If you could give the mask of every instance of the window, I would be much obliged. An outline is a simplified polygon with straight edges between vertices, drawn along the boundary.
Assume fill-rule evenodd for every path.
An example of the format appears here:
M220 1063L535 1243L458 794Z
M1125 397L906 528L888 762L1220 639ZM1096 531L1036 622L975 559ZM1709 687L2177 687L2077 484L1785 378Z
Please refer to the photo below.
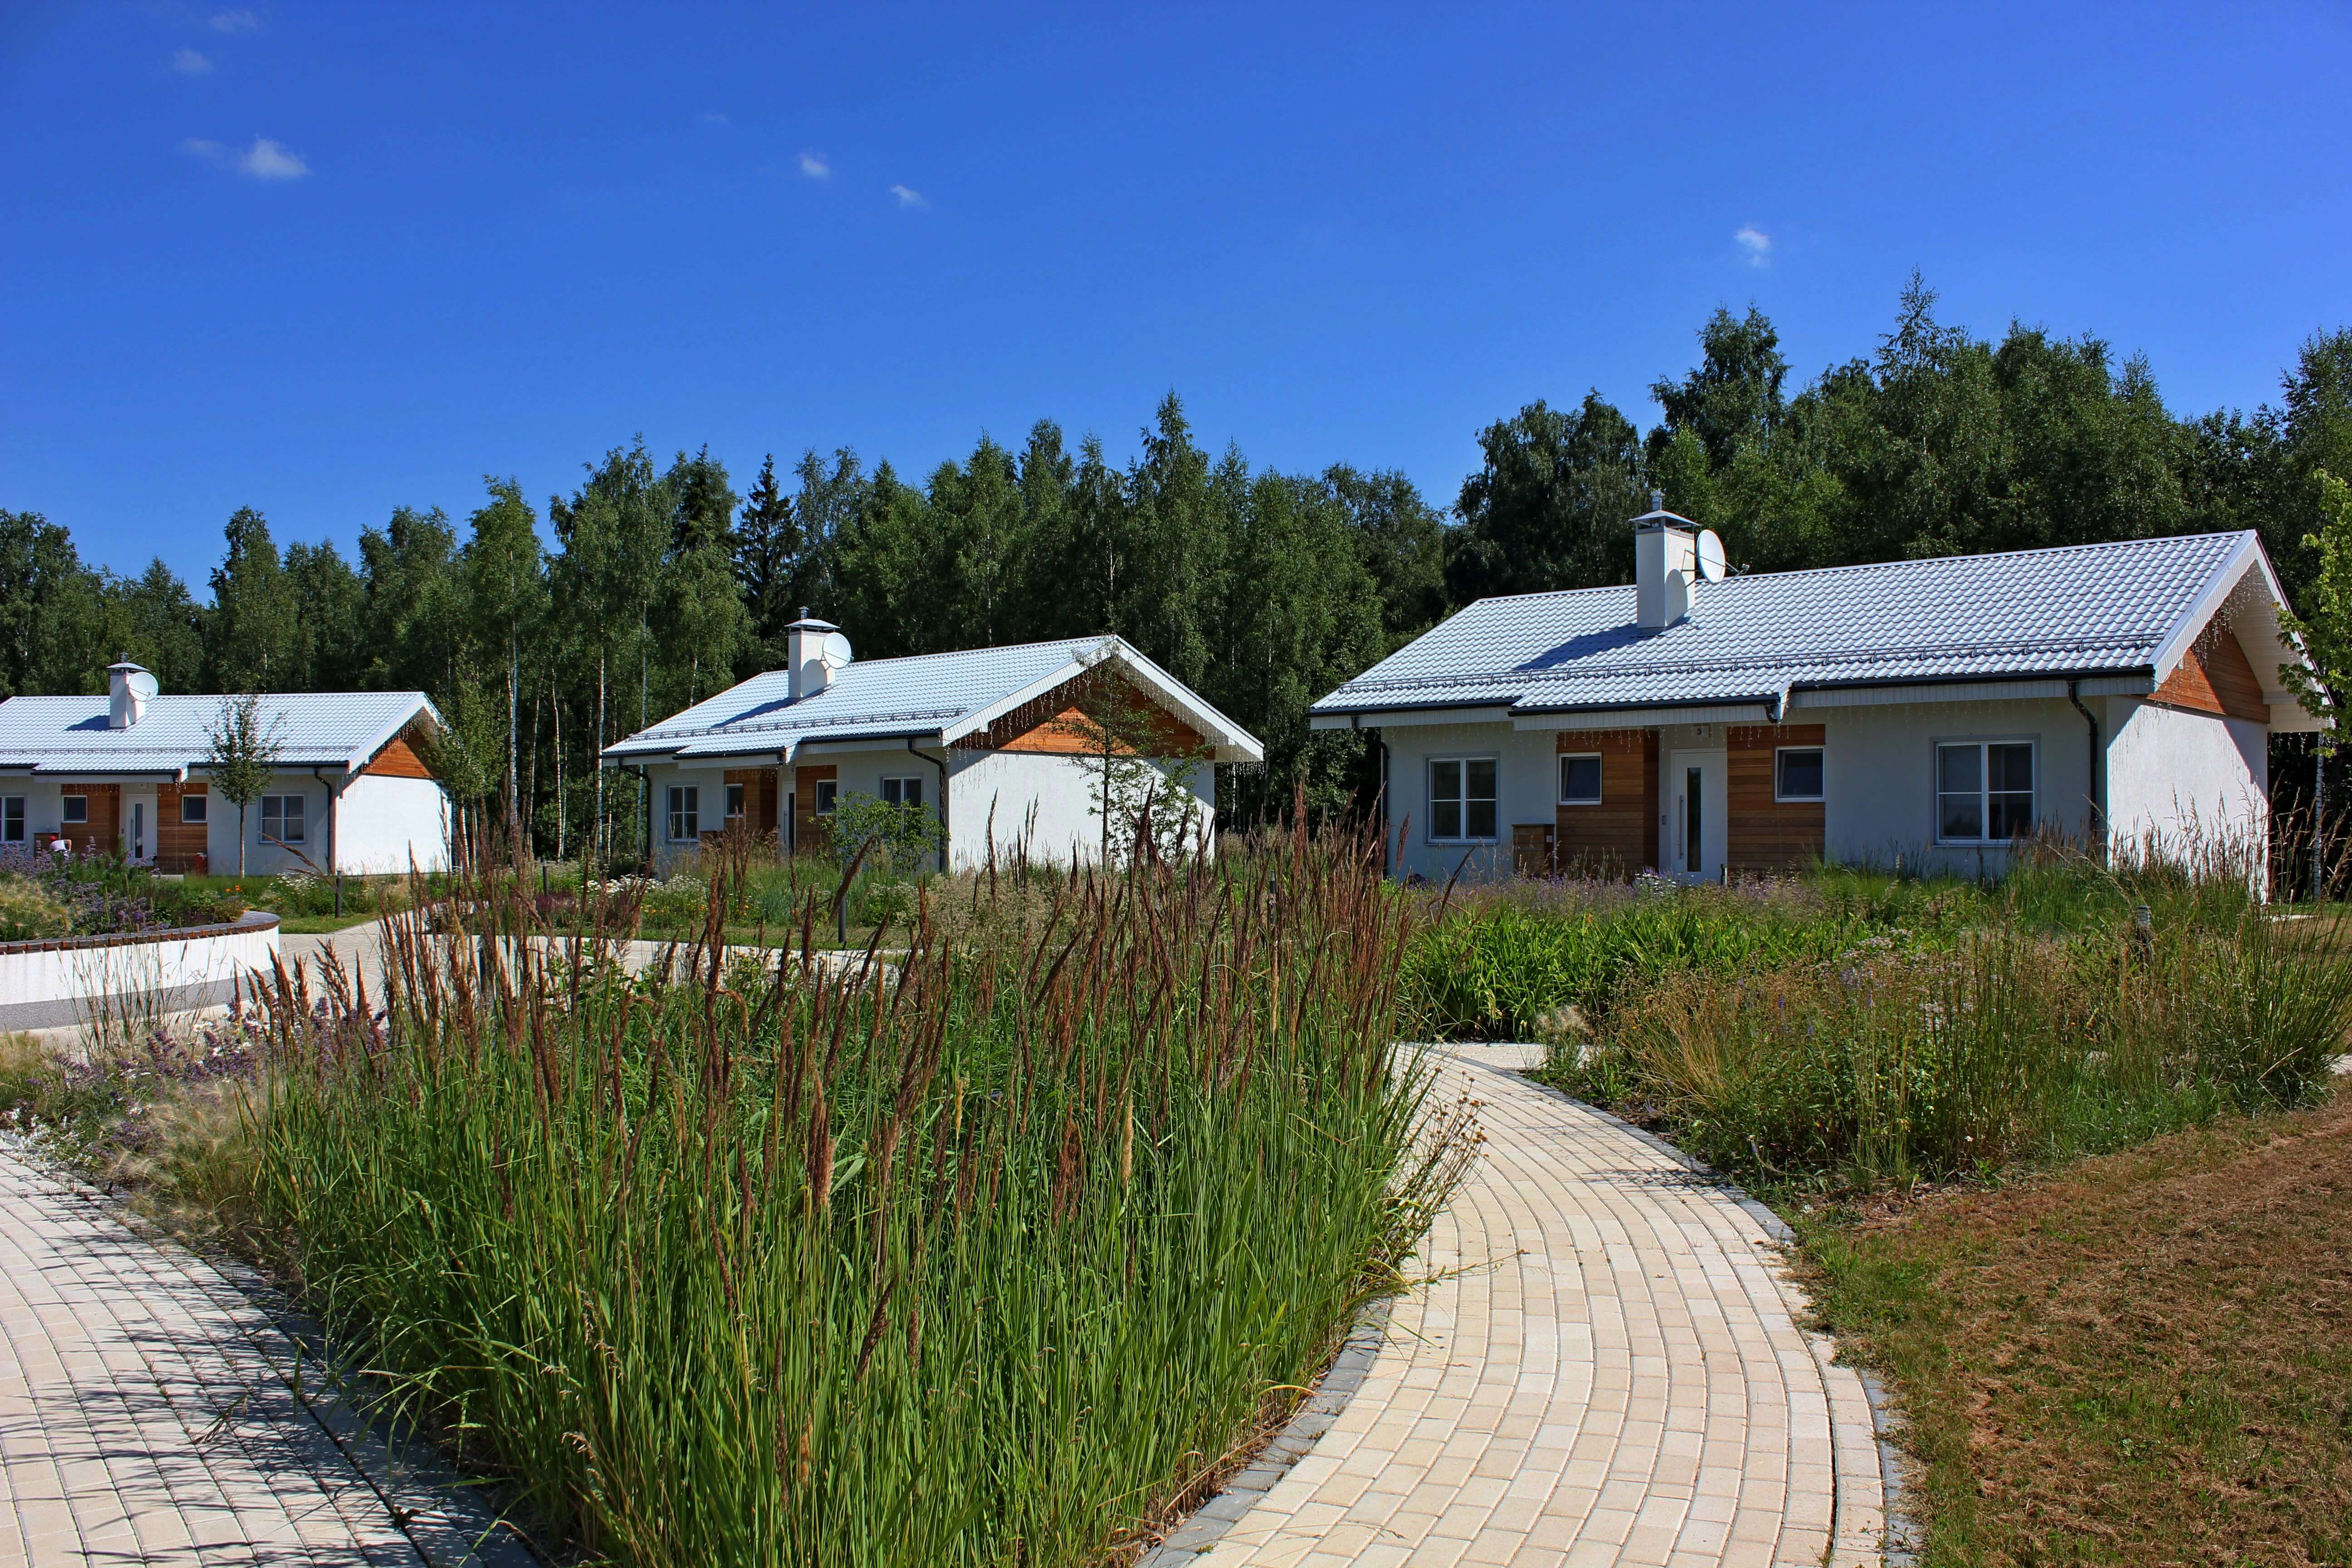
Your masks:
M834 814L838 792L837 780L820 780L814 783L814 814L819 816L828 816Z
M1776 801L1818 802L1823 798L1824 754L1822 748L1779 748L1776 752Z
M1601 804L1602 797L1602 767L1601 754L1563 754L1559 759L1559 802L1570 805Z
M728 819L736 819L743 817L745 814L746 786L740 783L730 783L725 784L725 815Z
M2029 742L1963 742L1940 744L1937 749L1938 839L1946 842L2001 843L2031 830L2033 823L2033 746Z
M184 825L205 825L207 820L207 795L203 794L184 794L180 796L180 820Z
M1496 838L1498 762L1494 758L1436 758L1430 763L1431 795L1430 836L1433 840L1462 842L1493 841Z
M264 838L288 845L300 844L305 841L305 799L301 795L263 795L261 802L261 833Z
M89 820L89 799L87 795L68 794L61 796L61 822L67 825L86 824Z
M886 776L881 781L881 798L885 803L895 805L920 806L923 802L922 780L919 775L912 776Z
M698 837L698 786L672 785L667 787L667 836L671 842L691 841Z
M26 835L26 798L20 795L0 797L0 842L20 843L25 841Z

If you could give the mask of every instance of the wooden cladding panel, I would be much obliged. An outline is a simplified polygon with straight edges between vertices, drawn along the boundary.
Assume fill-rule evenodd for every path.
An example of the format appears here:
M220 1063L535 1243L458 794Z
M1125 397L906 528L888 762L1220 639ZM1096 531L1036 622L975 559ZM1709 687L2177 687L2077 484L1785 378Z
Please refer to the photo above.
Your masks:
M833 764L807 764L795 767L792 802L793 826L793 847L797 853L817 853L822 847L823 820L814 814L815 784L826 781L837 782L838 768Z
M1115 683L1126 701L1143 712L1151 728L1153 745L1150 755L1183 756L1208 750L1207 739L1122 678L1091 673L1074 678L996 720L985 731L958 743L964 746L1017 752L1082 754L1098 750L1098 743L1089 738L1093 730L1081 706L1105 680Z
M1626 876L1657 864L1658 734L1651 730L1559 732L1555 753L1600 753L1602 772L1601 801L1594 805L1557 805L1555 810L1553 864L1557 872ZM1556 776L1550 786L1557 793Z
M1825 848L1825 810L1822 802L1782 802L1776 800L1775 753L1780 748L1823 746L1825 731L1822 724L1727 726L1727 863L1734 874L1769 875L1793 870L1821 858Z
M198 781L183 784L165 784L159 787L157 796L156 863L160 870L184 872L194 869L195 860L207 854L207 825L202 822L191 824L183 822L183 796L208 797L208 785Z
M742 785L744 790L744 824L746 830L757 837L775 832L778 826L778 788L776 773L773 769L725 769L723 775L723 785ZM723 792L721 801L721 822L725 822Z
M2200 635L2172 675L2152 694L2150 700L2165 705L2268 724L2270 717L2260 680L2233 633L2216 620Z
M68 797L80 795L88 800L88 820L82 823L60 824L59 837L70 842L76 854L118 854L121 852L121 787L113 783L66 785L61 793Z
M372 757L361 771L367 774L429 780L433 775L405 735L394 739Z

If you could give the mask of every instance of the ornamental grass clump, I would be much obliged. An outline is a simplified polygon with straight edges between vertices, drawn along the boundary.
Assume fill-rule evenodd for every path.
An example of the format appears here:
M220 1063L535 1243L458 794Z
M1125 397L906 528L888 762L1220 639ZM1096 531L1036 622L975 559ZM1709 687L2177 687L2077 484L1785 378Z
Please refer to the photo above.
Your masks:
M571 930L546 931L520 889L484 883L448 901L439 926L389 920L388 995L281 979L257 1113L260 1204L310 1302L430 1423L520 1488L532 1514L571 1551L625 1563L913 1564L1084 1562L1135 1534L1213 1473L1237 1440L1307 1381L1366 1296L1388 1289L1469 1145L1463 1112L1427 1114L1426 1081L1391 1052L1393 979L1410 917L1363 845L1293 839L1235 862L1060 876L1043 922L1000 942L950 943L919 909L898 962L815 950L829 911L803 904L798 953L727 957L717 895L682 983L627 979L613 960L636 910L592 889Z
M2296 1106L2316 1094L2352 1021L2352 965L2336 921L2283 921L2252 904L2221 923L2046 937L1999 926L1968 933L1948 949L1908 952L1881 938L1829 962L1721 975L1685 971L1625 999L1601 1043L1554 1067L1567 1087L1664 1121L1693 1152L1748 1178L1770 1183L1832 1176L1864 1184L1964 1176L2022 1159L2058 1159L2111 1150L2231 1110Z

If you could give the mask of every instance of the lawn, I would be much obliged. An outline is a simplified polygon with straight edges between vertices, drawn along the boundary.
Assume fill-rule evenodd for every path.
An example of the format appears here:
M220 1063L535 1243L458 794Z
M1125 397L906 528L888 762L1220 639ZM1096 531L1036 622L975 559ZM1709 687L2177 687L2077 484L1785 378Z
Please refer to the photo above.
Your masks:
M1906 1203L1796 1215L1818 1309L1846 1346L1888 1372L1900 1393L1931 1533L1927 1564L2352 1564L2352 1094L2281 1117L2235 1118L1985 1190L1956 1190Z

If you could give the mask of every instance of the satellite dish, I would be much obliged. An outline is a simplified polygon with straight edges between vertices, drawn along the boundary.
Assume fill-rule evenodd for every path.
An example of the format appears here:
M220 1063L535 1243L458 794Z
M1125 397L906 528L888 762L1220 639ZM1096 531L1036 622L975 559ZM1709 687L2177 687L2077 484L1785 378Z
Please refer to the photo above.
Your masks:
M828 669L836 671L846 667L852 662L854 656L851 643L844 634L836 631L826 634L820 647L819 657Z
M157 679L151 673L142 670L129 674L126 683L128 689L135 696L142 700L152 699L157 696L160 689Z
M1713 530L1702 530L1697 537L1696 549L1698 574L1706 582L1719 582L1725 577L1727 569L1726 551L1720 539Z

